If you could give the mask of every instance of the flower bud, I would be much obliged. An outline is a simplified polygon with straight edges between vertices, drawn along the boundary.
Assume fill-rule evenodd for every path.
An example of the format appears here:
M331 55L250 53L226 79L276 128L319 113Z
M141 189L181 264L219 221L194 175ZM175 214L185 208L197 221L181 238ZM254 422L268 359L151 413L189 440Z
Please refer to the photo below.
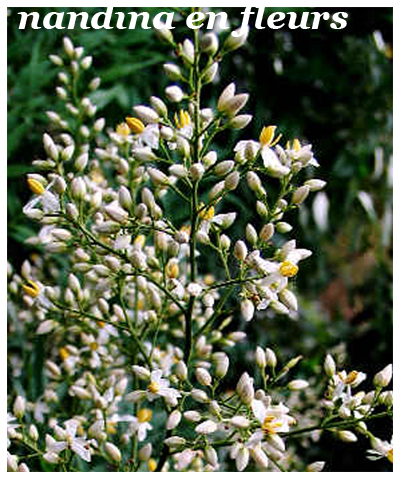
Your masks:
M164 118L168 116L168 111L167 107L163 101L160 98L153 96L150 98L150 102L151 106L160 116Z
M174 43L173 35L170 29L169 30L164 23L163 25L160 21L161 27L161 28L156 29L156 33L160 40L167 43L172 44Z
M196 378L199 383L204 386L210 386L212 383L212 378L211 376L207 370L203 368L196 368L195 372Z
M311 192L317 192L321 190L326 186L326 182L318 179L313 179L305 182L304 185L309 187Z
M205 171L204 167L202 163L195 163L190 169L190 174L193 180L196 181L200 181L203 176Z
M105 449L108 454L112 460L116 462L120 462L122 457L121 454L120 450L113 444L109 442L106 442L105 445Z
M152 445L151 443L147 443L146 445L141 448L138 452L138 457L140 461L145 462L149 460L151 456L152 452Z
M293 193L292 199L292 203L296 205L299 205L303 203L306 199L311 191L309 186L303 186L299 188Z
M242 29L238 29L231 33L225 42L223 46L223 51L228 52L230 52L240 48L244 45L247 40L249 33L250 30L248 25L243 33Z
M214 421L210 420L208 420L199 424L195 429L195 433L206 435L214 433L217 429L217 425Z
M290 310L294 311L298 311L298 302L296 297L294 293L287 289L283 289L279 294L279 298L283 305L287 307Z
M229 120L227 127L236 130L241 130L245 128L252 120L252 115L244 114L235 117Z
M201 39L200 41L200 45L201 51L210 55L210 56L214 56L217 52L219 48L219 43L217 35L214 33L206 33Z
M180 80L182 75L179 67L173 64L168 63L163 66L165 72L169 79L173 80L171 81L176 81Z
M219 379L225 377L228 371L229 367L229 357L224 353L220 352L213 354L213 359L215 367L215 373Z
M309 383L307 381L303 380L294 380L290 382L289 382L288 386L289 390L296 391L302 390L307 388L309 385Z
M267 366L272 367L270 368L275 368L277 364L277 359L275 354L273 350L269 348L266 348L266 358Z
M319 462L315 462L308 465L306 469L307 472L322 472L325 465L325 462L321 461L317 461Z
M209 401L209 399L205 391L198 389L193 389L191 393L192 398L197 402L202 403L208 403Z
M276 224L276 229L278 233L283 234L289 233L293 228L291 225L285 222L280 222Z
M236 171L231 173L226 177L225 182L225 186L226 190L230 191L234 191L237 187L239 183L240 179L240 175L238 171Z
M337 433L338 438L344 442L348 443L357 442L358 440L357 436L353 433L350 431L346 430L342 430Z
M274 226L271 222L263 227L260 233L260 238L262 242L266 243L274 236L275 230Z
M219 67L218 64L219 63L214 63L204 72L203 76L203 80L204 84L207 84L213 82L218 72Z
M72 180L71 185L71 190L72 196L76 199L80 199L80 200L84 199L84 198L86 194L86 185L84 181L81 177L77 177Z
M246 227L246 239L250 245L254 246L257 244L258 240L258 236L257 232L254 227L250 224L249 223Z
M50 135L49 136L46 132L43 136L44 147L47 154L52 160L57 161L59 156L59 153L58 149Z
M256 363L258 367L262 370L264 370L267 364L266 360L266 356L264 350L260 347L258 346L256 350L255 357Z
M377 387L383 388L388 386L390 383L392 379L392 366L390 363L389 365L375 375L373 380L373 384Z
M16 418L20 419L24 416L26 408L26 399L21 396L17 396L14 402L13 408L13 412Z
M336 366L335 362L333 358L330 354L328 354L325 359L324 364L324 369L327 376L331 377L335 375L336 373Z
M228 102L234 97L236 90L236 84L232 83L226 87L219 98L218 102L217 107L219 111L223 111L225 108Z
M144 106L140 105L133 108L133 109L137 117L142 121L147 124L149 124L158 123L159 119L159 117L158 113L151 108Z
M167 420L166 427L167 430L172 430L176 428L179 424L181 420L182 416L181 412L178 410L174 410L169 416Z
M241 311L242 315L246 322L248 322L252 320L254 316L255 312L255 307L253 302L249 299L246 299L241 302Z
M167 97L169 101L173 103L177 103L181 102L184 97L184 94L182 90L179 86L173 85L175 86L170 86L166 88L165 92Z
M246 244L242 241L237 241L234 248L234 254L235 258L239 261L243 261L246 259L248 252L248 250Z

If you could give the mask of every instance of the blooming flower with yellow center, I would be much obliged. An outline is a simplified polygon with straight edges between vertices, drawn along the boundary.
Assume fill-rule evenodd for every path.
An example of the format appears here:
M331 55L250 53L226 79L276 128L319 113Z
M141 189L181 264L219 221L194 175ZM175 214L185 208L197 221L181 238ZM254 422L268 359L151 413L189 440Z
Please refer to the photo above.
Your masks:
M280 265L279 270L280 274L285 277L291 278L297 275L299 269L298 266L289 261L285 261Z
M158 149L160 136L159 128L157 124L152 124L145 126L141 120L137 118L133 117L126 117L126 123L131 131L135 136L133 147L134 150L140 148L149 147L153 149Z
M32 280L28 280L26 284L22 285L22 288L25 293L31 297L34 298L38 297L41 291L39 285Z
M188 112L184 110L180 110L178 114L177 112L174 117L175 124L178 131L179 135L188 140L192 137L193 133L193 126L191 118L189 112Z
M156 370L151 373L150 378L150 382L147 389L146 394L146 398L151 402L160 397L164 397L171 405L177 405L177 400L181 395L177 390L170 387L170 382L166 379L162 379L162 370Z
M41 204L44 213L49 213L59 211L60 207L58 196L57 196L49 190L52 186L52 182L45 188L41 182L34 178L28 177L27 182L29 188L34 195L36 196L26 204L23 209L23 213L30 217L39 217L41 210L37 208Z
M266 147L271 148L277 144L280 140L282 136L280 133L275 139L275 134L277 127L275 126L267 126L262 129L259 140L262 148Z
M376 437L371 437L371 443L372 449L367 450L367 458L370 460L378 460L384 458L388 459L393 465L393 440L389 443L388 441L384 441Z

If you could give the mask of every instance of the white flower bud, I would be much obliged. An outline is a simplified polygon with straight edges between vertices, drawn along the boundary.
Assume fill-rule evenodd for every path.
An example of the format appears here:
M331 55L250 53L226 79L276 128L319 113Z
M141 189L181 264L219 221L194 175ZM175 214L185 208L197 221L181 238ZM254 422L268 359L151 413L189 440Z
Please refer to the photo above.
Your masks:
M289 390L296 391L306 389L309 385L309 383L307 381L303 380L292 380L288 385Z
M252 320L254 316L255 312L255 308L254 304L251 300L247 299L246 299L241 302L241 310L243 318L248 322Z
M214 448L210 447L212 446L207 446L205 450L205 457L208 463L215 468L218 466L218 457L217 453Z
M44 147L47 154L52 160L57 161L59 156L59 153L58 149L50 135L49 136L46 132L43 136Z
M318 179L313 179L305 182L304 185L309 187L311 192L317 192L321 190L326 186L326 182Z
M190 155L190 144L188 140L179 136L178 135L177 142L177 152L184 158L188 158Z
M306 199L311 191L309 186L303 186L299 188L293 193L292 199L292 203L296 205L299 205L303 203Z
M29 468L28 467L25 463L21 463L18 467L18 472L30 472Z
M165 72L169 79L173 81L177 81L181 79L181 71L179 67L173 64L168 63L163 66Z
M174 176L181 179L182 178L186 178L188 174L188 172L186 168L182 165L171 165L173 166L169 167L169 173ZM204 167L203 170L204 172Z
M13 412L16 418L20 419L24 416L26 408L26 400L25 398L21 396L17 396L14 402L13 407Z
M230 421L231 424L235 427L241 429L247 429L250 425L250 420L243 416L234 416Z
M93 58L92 56L87 56L81 61L81 65L84 70L88 70L90 68L92 64Z
M122 458L121 453L117 446L109 442L106 442L105 445L105 449L108 454L112 460L116 462L120 462Z
M260 238L262 242L266 243L274 236L275 230L274 226L271 222L263 227L260 233Z
M204 386L210 386L212 383L212 378L208 371L206 369L199 367L201 368L196 368L195 372L196 378L199 383Z
M150 372L149 370L145 368L140 366L134 365L132 368L133 371L140 379L145 380L149 380L150 378Z
M108 205L104 208L104 210L110 218L118 223L126 223L129 217L129 214L123 209L115 203Z
M218 63L214 63L204 72L203 77L204 84L207 84L213 82L218 72L219 67Z
M173 449L181 446L185 444L186 442L187 441L183 438L178 436L172 436L172 437L165 439L164 442L169 448Z
M166 185L170 182L168 178L164 173L159 170L155 168L148 168L148 172L153 182L158 185Z
M333 358L329 353L325 358L324 365L324 369L327 376L331 377L335 375L336 373L336 366L335 362Z
M144 148L139 148L135 149L133 153L135 158L142 162L155 162L157 161L157 157L149 147L142 147Z
M10 472L17 472L18 470L18 457L15 455L11 455L7 450L7 471Z
M178 103L182 101L185 95L181 88L179 86L173 85L175 86L170 86L166 88L165 92L166 96L170 102L174 103Z
M240 179L240 175L238 171L236 171L231 173L226 177L225 182L225 188L229 191L234 191L237 187L239 183Z
M212 33L207 33L201 38L200 45L202 52L207 53L211 56L214 56L217 52L219 48L219 43L218 38L216 34L211 32Z
M214 421L210 420L206 420L198 425L195 429L195 433L206 435L214 433L217 429L217 425Z
M225 108L228 102L234 97L236 90L236 84L232 83L226 87L219 98L218 102L217 107L219 111L223 111Z
M342 430L337 433L338 438L344 442L348 443L357 442L358 440L357 436L353 433L350 431L346 430Z
M72 42L69 37L64 37L63 40L63 45L65 52L71 60L72 59L75 57L75 51L74 46Z
M137 117L142 121L147 124L149 124L158 123L159 119L159 117L158 113L151 108L146 106L139 105L139 106L134 107L133 109Z
M256 193L258 193L262 188L262 184L260 179L258 175L254 172L250 171L251 172L248 172L246 177L249 188Z
M269 463L268 458L264 451L261 448L261 446L257 446L250 450L250 453L253 459L261 469L267 469Z
M285 315L289 315L290 311L289 310L284 304L279 301L273 300L272 302L271 300L270 307L278 314Z
M373 380L373 384L377 387L383 388L388 386L390 383L392 379L392 366L390 363L389 365L375 375Z
M221 352L218 352L213 354L213 359L215 366L215 373L219 379L225 377L228 371L229 367L229 358L225 353Z
M209 399L205 391L197 389L193 389L191 393L192 398L197 402L202 403L208 403L209 401Z
M84 198L86 194L86 185L84 181L81 177L77 177L72 180L71 185L71 192L73 197L77 199L84 199Z
M132 204L132 199L131 194L127 187L123 186L121 186L118 192L118 195L119 203L123 209L129 210L131 208Z
M298 310L298 302L296 297L294 293L287 289L283 289L279 294L279 298L280 300L289 310L296 311Z
M279 232L277 233L285 234L290 232L293 228L291 225L285 222L280 222L276 224L276 230Z
M190 169L190 174L193 180L196 181L200 181L203 176L205 171L204 167L202 163L195 163Z
M29 436L32 440L36 442L39 438L39 433L37 427L33 424L31 424L28 431Z
M147 443L146 445L141 448L138 452L138 457L140 461L145 462L149 460L151 456L152 452L152 445L151 443Z
M252 115L244 114L235 117L229 120L227 127L233 129L237 130L241 130L247 127L248 125L252 120Z
M246 245L243 241L239 240L240 241L237 241L234 247L234 254L235 258L239 261L243 261L246 259L248 252L247 246Z
M177 365L176 366L176 374L180 380L181 379L182 381L186 380L188 372L187 367L183 361L179 361Z
M309 472L322 472L326 462L320 461L309 464L306 469L308 473Z
M246 448L242 447L237 454L235 461L237 470L242 473L247 466L249 461L249 450Z
M275 354L273 350L269 348L266 348L266 358L267 366L272 367L270 368L275 368L277 364L277 359Z
M239 111L242 110L247 103L249 99L249 95L247 94L238 94L240 95L236 95L232 98L226 102L223 109L220 109L220 111L230 117L232 117L236 116Z
M79 172L83 172L86 167L88 163L89 157L90 156L86 153L84 153L77 158L74 165L76 170Z
M250 30L248 26L247 26L244 32L242 34L242 29L238 29L231 33L225 42L223 46L223 50L226 52L230 52L240 48L244 45L247 40L249 33Z
M226 235L222 235L220 239L220 244L222 249L225 250L229 250L231 245L231 241L229 237Z
M264 350L260 347L258 346L256 349L255 357L256 363L261 370L264 370L267 364L266 360L266 356Z
M162 117L164 118L168 116L168 111L167 107L163 101L160 98L153 96L150 99L150 104L153 109Z
M178 410L174 410L169 416L167 420L166 427L167 430L172 430L176 428L179 424L181 420L182 416L181 412Z

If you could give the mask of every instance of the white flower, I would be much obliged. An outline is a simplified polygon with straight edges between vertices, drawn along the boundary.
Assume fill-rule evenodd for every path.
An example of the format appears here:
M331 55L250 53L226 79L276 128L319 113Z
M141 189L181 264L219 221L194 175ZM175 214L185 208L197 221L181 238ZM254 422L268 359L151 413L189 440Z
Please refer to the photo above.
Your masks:
M35 194L34 198L25 205L23 209L23 213L28 216L33 218L38 217L41 211L38 207L41 206L44 213L49 213L56 212L60 210L60 204L59 200L58 195L54 194L51 190L53 183L50 183L45 189L40 182L32 178L28 178L28 184L31 190Z
M176 461L176 466L177 470L182 470L187 468L193 461L196 456L196 452L192 450L188 449L186 449L181 452L176 454L173 456L175 461Z
M387 458L393 464L393 440L389 443L388 441L384 441L375 437L371 439L371 443L372 449L367 450L367 458L371 460L378 460L383 458Z
M281 403L278 405L267 407L262 401L255 399L251 404L254 415L261 425L261 431L263 434L272 435L282 432L288 432L290 427L295 422L294 418L287 414L290 410ZM257 440L260 436L260 431L257 431L253 436L253 441L257 442ZM252 443L252 438L248 441Z
M91 462L91 452L88 441L82 438L76 438L77 429L79 425L78 421L72 419L65 422L65 440L59 441L55 441L47 445L47 452L57 454L61 452L66 449L70 449L74 452L80 457L87 462Z
M151 402L160 397L164 397L171 405L177 405L177 400L181 395L177 390L169 387L170 384L168 380L162 378L162 374L163 374L161 370L156 370L151 372L150 379L150 383L147 389L146 394L146 398Z

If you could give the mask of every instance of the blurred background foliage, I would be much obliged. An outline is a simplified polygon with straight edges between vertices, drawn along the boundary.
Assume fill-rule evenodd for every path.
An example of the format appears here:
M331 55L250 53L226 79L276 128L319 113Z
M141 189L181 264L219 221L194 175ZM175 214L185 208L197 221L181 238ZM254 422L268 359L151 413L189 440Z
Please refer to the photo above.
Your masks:
M248 110L255 112L254 122L243 134L243 138L257 138L263 125L276 123L286 139L298 138L312 143L322 168L314 175L329 182L327 189L292 218L293 232L300 245L314 251L313 257L306 262L297 281L297 288L301 298L301 310L298 320L260 318L247 327L250 341L278 349L283 360L298 353L314 359L304 361L302 372L317 371L326 350L342 343L348 344L346 364L371 374L392 361L392 70L393 12L392 8L341 8L350 15L345 30L332 30L327 22L322 22L317 30L260 30L252 29L248 43L223 64L217 81L208 89L207 100L214 104L223 87L234 80L239 89L251 92L251 101ZM67 33L76 45L84 46L87 53L94 56L94 69L103 82L93 99L98 108L98 115L106 117L108 126L114 126L130 112L133 104L146 103L151 95L161 95L169 80L162 74L162 63L170 59L169 49L158 42L153 29L117 30L46 30L18 29L21 11L39 11L42 17L56 7L9 8L8 34L8 252L11 263L17 267L34 251L23 242L35 232L35 226L22 216L22 207L29 197L23 175L32 170L31 161L42 155L42 135L47 125L45 111L58 109L54 89L57 73L47 56L60 50L62 37ZM322 459L335 464L335 471L388 470L385 462L372 463L364 459L365 442L360 445L358 454L343 454L346 445L336 443L307 452L310 460ZM232 236L239 235L248 222L259 228L261 224L255 215L253 203L244 186L237 196L231 196L232 205L240 214ZM231 134L214 146L222 156L229 155L239 135ZM241 24L241 8L227 8L232 28ZM278 11L335 11L321 8L267 8L264 15ZM115 11L148 11L153 15L168 8L119 8ZM57 11L85 11L92 15L99 9L57 7ZM381 437L391 439L384 423L375 431ZM237 361L237 369L243 369L244 344ZM183 22L177 22L174 33L179 38Z

